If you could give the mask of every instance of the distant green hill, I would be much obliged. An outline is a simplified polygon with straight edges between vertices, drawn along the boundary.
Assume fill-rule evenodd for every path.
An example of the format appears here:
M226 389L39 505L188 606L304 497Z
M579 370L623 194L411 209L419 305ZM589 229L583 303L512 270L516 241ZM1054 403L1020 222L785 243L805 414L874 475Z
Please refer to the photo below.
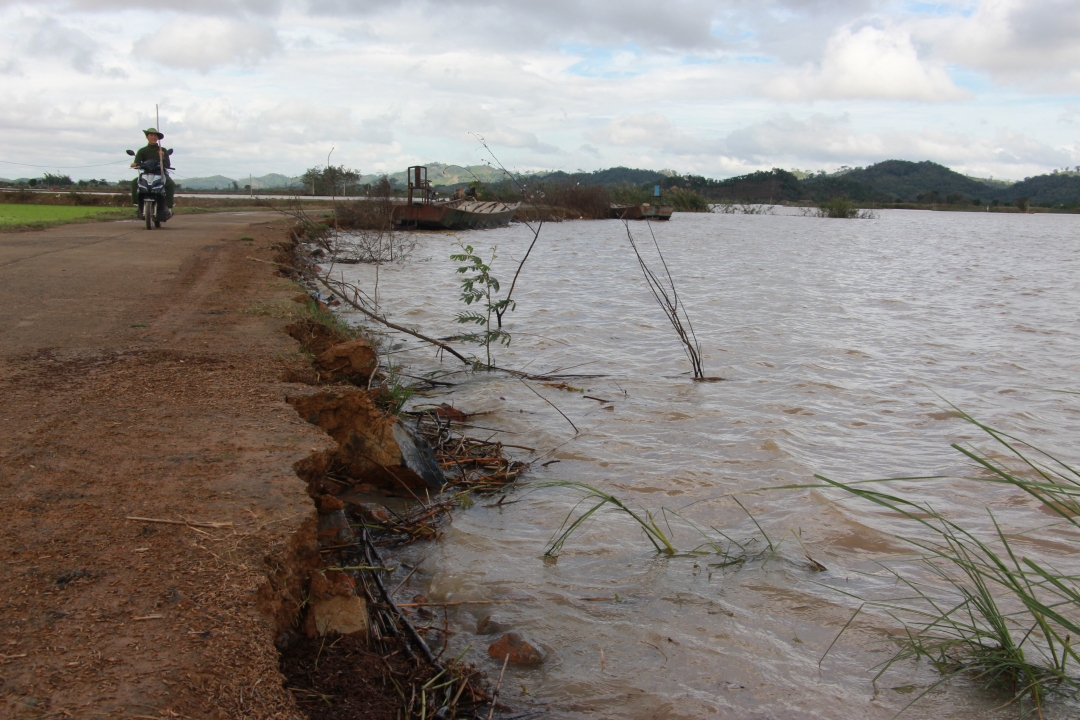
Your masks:
M666 179L663 184L665 188L678 187L694 191L713 201L780 202L801 200L805 198L806 192L800 180L791 172L777 168L769 171L761 171L722 180L717 180L696 176L676 176Z
M300 179L276 173L271 173L263 176L252 178L247 177L235 179L219 175L205 177L181 179L178 181L182 189L199 190L242 190L250 183L255 190L282 189L301 187Z
M589 172L540 172L524 174L517 179L553 187L580 185L612 188L635 187L650 191L653 184L659 182L668 190L675 188L694 191L711 201L773 203L806 201L823 202L841 196L860 203L892 203L955 204L999 202L1012 203L1025 196L1033 205L1080 206L1080 173L1063 172L1026 178L1016 183L970 177L930 161L917 162L888 160L877 164L831 174L794 172L777 168L720 180L692 175L679 175L671 171L616 167ZM432 162L427 164L429 180L441 190L459 188L480 178L492 197L519 198L517 182L511 182L503 171L486 164L465 167ZM243 189L250 181L246 178L235 179L217 175L209 177L180 180L182 187L188 189L221 190ZM273 173L252 179L255 190L296 188L300 186L299 178ZM397 188L404 188L407 182L404 169L388 176ZM380 175L370 174L361 177L360 185L376 182Z
M591 186L623 186L630 185L634 186L655 183L674 174L670 171L661 171L637 169L620 166L612 168L588 172L567 173L563 171L557 171L540 175L548 182L559 183L563 182L571 184L578 183Z
M436 186L466 185L478 178L485 183L496 183L505 178L505 174L500 170L485 164L464 167L450 164L431 162L426 165L429 182ZM390 181L400 187L407 186L406 169L386 175ZM360 176L360 184L373 184L380 178L382 174L368 174Z
M179 179L177 182L182 189L201 190L221 190L234 188L234 180L220 175L205 177Z
M916 162L897 160L889 160L864 168L857 168L841 175L843 179L872 189L872 194L883 198L890 197L900 201L915 202L921 196L933 192L942 197L958 194L967 198L987 199L995 195L997 189L936 163L928 161ZM809 186L821 181L818 176L806 181Z
M1080 173L1057 173L1048 175L1043 175L1026 178L1022 181L1013 184L998 193L997 198L1011 202L1022 197L1027 197L1032 204L1045 205L1080 205Z
M276 173L271 173L266 175L253 178L252 185L254 189L281 189L301 187L302 183L299 177L291 177ZM242 187L247 183L240 179L237 183Z

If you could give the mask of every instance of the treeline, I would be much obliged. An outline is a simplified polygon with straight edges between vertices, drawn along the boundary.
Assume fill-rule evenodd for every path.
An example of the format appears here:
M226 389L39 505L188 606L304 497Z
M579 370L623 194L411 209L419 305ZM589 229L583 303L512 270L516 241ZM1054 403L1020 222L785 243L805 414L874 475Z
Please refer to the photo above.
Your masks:
M600 182L594 179L559 172L541 176L534 175L512 179L508 178L496 183L473 183L437 187L438 192L444 197L459 189L471 189L479 200L498 200L504 202L520 202L537 209L540 213L562 218L598 219L608 217L612 206L658 203L654 194L654 186L661 183L664 188L659 203L682 212L710 212L710 201L697 192L680 187L663 185L656 172L631 170L630 173L641 173L630 177L636 180L647 179L636 184L628 182ZM599 172L595 175L626 178L621 172L627 168L617 168Z
M946 205L957 206L1008 205L1068 208L1080 208L1080 171L1067 171L1027 178L1012 184L968 177L936 163L890 160L863 168L844 169L834 174L819 173L803 176L778 168L720 180L694 175L619 167L587 173L556 172L544 175L531 175L484 185L474 183L482 197L507 201L521 200L523 190L526 195L541 193L547 197L586 196L585 188L601 188L612 203L650 202L654 185L661 185L664 204L698 207L711 203L822 204L839 197L863 205ZM452 191L459 186L449 186L443 190Z
M101 188L112 188L121 184L103 179L87 179L75 181L68 175L45 173L43 177L0 182L0 186L19 188L70 190L76 188L80 189Z
M833 174L821 173L800 178L791 172L779 168L721 180L717 180L696 176L677 176L664 179L665 187L676 186L699 193L713 202L792 203L808 202L818 204L840 197L864 204L973 205L1010 205L1071 208L1080 208L1080 172L1060 172L1028 178L1013 184L988 182L966 176L936 163L890 160L864 168L856 168Z

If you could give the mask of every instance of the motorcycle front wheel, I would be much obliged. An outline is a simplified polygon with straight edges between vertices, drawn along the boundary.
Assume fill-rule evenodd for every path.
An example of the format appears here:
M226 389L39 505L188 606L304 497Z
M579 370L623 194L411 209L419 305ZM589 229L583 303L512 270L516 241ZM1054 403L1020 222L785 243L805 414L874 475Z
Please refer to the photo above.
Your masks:
M145 220L145 225L147 230L151 230L154 226L155 201L151 199L145 199L143 206L143 213Z

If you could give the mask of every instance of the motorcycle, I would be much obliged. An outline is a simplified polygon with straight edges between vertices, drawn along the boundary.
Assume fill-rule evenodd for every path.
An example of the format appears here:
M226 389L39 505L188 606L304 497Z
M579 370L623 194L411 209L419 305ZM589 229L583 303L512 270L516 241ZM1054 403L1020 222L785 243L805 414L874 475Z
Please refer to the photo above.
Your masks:
M140 172L137 184L137 194L140 219L145 219L146 229L160 228L161 224L169 219L173 213L167 208L165 183L167 176L167 170L163 172L158 159L151 159L140 162L138 168ZM135 156L134 150L127 150L127 155ZM171 156L174 150L168 149L166 153Z

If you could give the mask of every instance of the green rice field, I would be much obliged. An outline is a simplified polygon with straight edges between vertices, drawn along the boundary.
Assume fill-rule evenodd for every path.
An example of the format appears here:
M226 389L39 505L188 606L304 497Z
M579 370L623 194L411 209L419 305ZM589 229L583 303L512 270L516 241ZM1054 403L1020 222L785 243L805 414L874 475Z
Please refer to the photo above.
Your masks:
M74 206L32 204L0 204L0 227L25 226L36 226L58 224L102 216L109 217L117 217L121 215L131 215L130 211L108 207Z

